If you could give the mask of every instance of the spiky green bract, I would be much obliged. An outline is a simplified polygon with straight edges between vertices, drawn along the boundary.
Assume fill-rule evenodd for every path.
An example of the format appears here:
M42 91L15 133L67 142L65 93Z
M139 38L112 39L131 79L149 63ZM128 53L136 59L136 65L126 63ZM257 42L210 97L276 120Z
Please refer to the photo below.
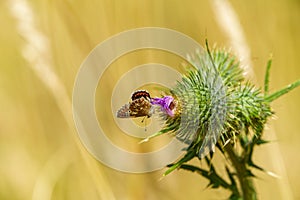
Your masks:
M236 135L240 135L240 137L245 137L243 134L247 136L250 132L252 130L255 135L259 137L263 130L265 124L268 117L272 115L272 112L269 103L265 99L260 90L255 88L251 83L247 82L245 84L241 84L237 87L236 87L231 91L230 100L230 104L234 108L230 110L226 123L227 121L226 129L223 135L230 138Z
M242 133L248 134L251 128L255 134L260 134L268 116L272 114L269 104L264 101L264 97L261 92L248 82L244 83L244 79L242 71L239 67L239 63L235 57L224 50L214 50L210 55L208 51L199 52L189 59L194 68L188 71L171 91L171 93L176 97L179 105L176 117L167 117L165 127L161 132L174 132L177 138L189 144L189 149L196 149L195 155L202 159L209 153L215 151L215 146L221 137L223 144L238 135Z

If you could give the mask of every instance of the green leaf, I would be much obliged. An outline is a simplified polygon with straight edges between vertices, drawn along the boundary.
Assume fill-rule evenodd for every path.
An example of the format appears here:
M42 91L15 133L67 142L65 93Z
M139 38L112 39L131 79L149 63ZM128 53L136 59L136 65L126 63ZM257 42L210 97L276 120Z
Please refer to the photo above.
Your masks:
M270 70L272 62L272 59L269 59L269 61L267 63L266 71L265 76L264 87L264 91L265 95L267 95L269 90L269 82Z
M162 175L164 176L168 175L170 173L181 166L183 163L187 162L193 158L195 157L196 153L197 152L193 149L189 151L188 151L183 158L182 158L177 162L174 164L168 165L169 169Z
M232 174L227 166L225 168L228 176L231 182L231 185L235 187L236 187L236 182L233 176L233 172Z
M283 88L278 91L273 93L273 94L266 96L265 100L269 102L271 102L278 98L294 89L300 85L300 80L296 81L294 83L290 84L284 88Z
M260 145L269 143L270 141L265 140L261 139L258 139L256 142L257 145Z

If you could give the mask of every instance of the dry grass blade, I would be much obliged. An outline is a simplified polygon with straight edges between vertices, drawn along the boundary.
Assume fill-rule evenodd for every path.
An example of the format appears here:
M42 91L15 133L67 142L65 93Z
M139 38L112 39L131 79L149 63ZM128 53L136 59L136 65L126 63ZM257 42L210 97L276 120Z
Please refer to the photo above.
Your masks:
M12 15L16 19L18 32L25 42L21 52L24 58L28 63L28 65L44 85L51 93L70 129L70 132L74 132L74 126L72 116L72 109L70 97L69 97L65 87L61 80L53 70L53 66L51 52L49 48L49 41L46 35L41 32L36 25L34 13L26 0L11 0L9 5ZM70 153L68 149L69 145L65 145L59 152L55 152L52 157L50 157L41 171L33 190L33 199L50 199L56 183L67 168L75 159L66 159ZM96 173L95 181L99 196L103 199L115 199L113 194L105 179L103 172L100 171L94 160L86 155L86 151L81 148L81 145L78 145L82 154L85 154L84 159L87 163L87 166L94 177ZM77 137L76 137L75 141L79 144ZM58 165L58 160L60 164Z

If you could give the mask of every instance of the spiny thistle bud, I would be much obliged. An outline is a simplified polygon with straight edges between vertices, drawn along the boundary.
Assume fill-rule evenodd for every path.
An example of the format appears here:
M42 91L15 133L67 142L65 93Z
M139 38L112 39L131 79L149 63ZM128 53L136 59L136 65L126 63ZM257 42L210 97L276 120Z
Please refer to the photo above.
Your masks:
M224 144L236 136L243 133L248 134L251 127L255 134L260 134L267 117L272 114L270 107L259 90L254 88L249 82L244 82L243 75L236 58L232 55L222 50L214 50L211 54L207 48L208 51L198 52L188 59L192 65L188 71L170 92L173 97L169 96L152 100L152 104L160 104L165 112L165 126L161 131L162 133L169 132L173 132L180 141L190 144L190 148L196 149L196 155L201 159L205 157L208 153L215 151L215 147L221 137L220 142ZM176 112L169 108L170 103L173 103L173 108ZM168 104L163 101L167 98ZM175 98L177 103L173 102Z

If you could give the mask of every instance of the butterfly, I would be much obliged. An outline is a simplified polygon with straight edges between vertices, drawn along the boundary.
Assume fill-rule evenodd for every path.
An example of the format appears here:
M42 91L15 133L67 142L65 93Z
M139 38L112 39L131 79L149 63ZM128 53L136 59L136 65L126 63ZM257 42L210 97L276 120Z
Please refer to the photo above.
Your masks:
M135 91L131 96L131 102L128 103L121 107L117 112L117 117L120 118L130 118L141 117L145 117L147 116L148 118L152 116L153 112L153 107L150 101L151 101L151 98L149 93L145 90L137 90L139 91Z

